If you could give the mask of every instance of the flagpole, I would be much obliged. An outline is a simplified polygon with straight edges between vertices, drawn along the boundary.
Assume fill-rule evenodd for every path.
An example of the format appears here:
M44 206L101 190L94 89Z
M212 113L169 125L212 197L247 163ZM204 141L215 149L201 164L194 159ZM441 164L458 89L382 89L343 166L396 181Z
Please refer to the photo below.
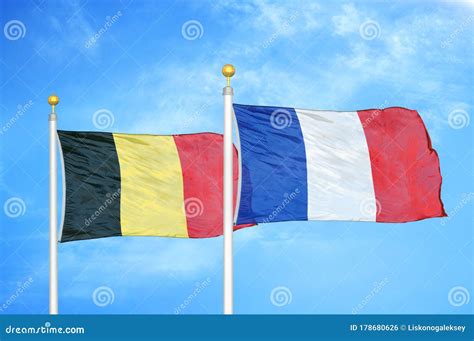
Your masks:
M233 313L233 253L232 249L233 245L233 224L234 220L233 213L233 154L232 131L233 101L233 89L230 85L230 79L235 74L235 70L234 66L230 64L225 64L222 69L222 74L227 78L227 85L223 88L224 106L224 161L223 192L224 200L223 210L224 260L224 276L223 280L224 284L224 314L228 315Z
M49 115L49 166L50 173L49 192L49 226L50 238L49 242L50 260L49 289L49 312L52 316L58 314L58 279L57 256L57 216L58 212L57 203L57 123L57 116L55 112L55 107L59 102L59 98L55 94L48 97L48 102L51 106L51 112Z

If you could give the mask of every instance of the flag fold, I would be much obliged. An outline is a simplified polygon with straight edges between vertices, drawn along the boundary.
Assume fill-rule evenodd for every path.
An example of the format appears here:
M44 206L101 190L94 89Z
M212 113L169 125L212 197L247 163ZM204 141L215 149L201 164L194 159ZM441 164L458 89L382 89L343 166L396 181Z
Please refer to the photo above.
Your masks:
M157 236L191 238L215 237L222 234L223 214L223 135L208 133L169 136L161 135L140 135L94 132L58 131L63 159L65 186L65 202L62 228L60 242L116 236ZM237 195L238 170L237 152L234 149L234 203ZM237 229L248 225L234 227Z
M233 104L238 127L242 172L240 201L237 224L303 220L336 220L390 222L406 222L446 215L440 195L442 181L437 153L432 147L429 136L422 120L417 111L397 107L349 112L312 110Z

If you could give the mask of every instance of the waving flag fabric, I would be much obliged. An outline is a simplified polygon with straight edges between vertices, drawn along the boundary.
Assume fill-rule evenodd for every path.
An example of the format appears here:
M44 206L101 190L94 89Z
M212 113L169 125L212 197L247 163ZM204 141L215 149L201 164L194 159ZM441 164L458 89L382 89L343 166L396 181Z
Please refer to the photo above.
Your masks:
M62 151L65 177L65 197L64 218L60 242L115 236L159 236L193 238L213 237L222 234L223 208L222 182L223 172L223 135L209 133L171 136L118 134L114 133L58 131ZM237 153L235 149L234 154L234 185L236 190L238 180Z
M240 140L242 173L240 201L237 224L300 220L334 220L396 222L407 222L433 217L443 217L445 213L440 196L441 184L439 161L421 118L416 111L398 107L348 112L304 110L289 108L255 106L234 104Z

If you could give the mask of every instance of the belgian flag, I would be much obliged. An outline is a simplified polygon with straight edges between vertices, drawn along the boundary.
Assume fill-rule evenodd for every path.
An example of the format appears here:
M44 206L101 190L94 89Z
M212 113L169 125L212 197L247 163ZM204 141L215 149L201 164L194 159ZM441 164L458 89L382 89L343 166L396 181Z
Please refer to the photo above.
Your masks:
M156 236L190 238L203 238L221 235L223 230L223 135L208 133L181 135L140 135L94 132L58 131L63 160L65 185L65 203L63 211L63 220L60 242L116 236ZM234 205L236 200L238 173L237 152L234 148ZM251 225L239 225L235 229Z

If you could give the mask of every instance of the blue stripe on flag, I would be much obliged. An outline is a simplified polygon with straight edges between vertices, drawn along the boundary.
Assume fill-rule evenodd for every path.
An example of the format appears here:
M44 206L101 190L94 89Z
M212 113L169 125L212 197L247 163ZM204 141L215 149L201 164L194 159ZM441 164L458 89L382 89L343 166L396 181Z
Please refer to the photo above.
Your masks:
M305 147L302 132L297 115L294 109L288 108L253 106L234 104L234 110L238 125L240 140L242 164L242 182L241 197L237 224L300 220L307 220L307 175Z

